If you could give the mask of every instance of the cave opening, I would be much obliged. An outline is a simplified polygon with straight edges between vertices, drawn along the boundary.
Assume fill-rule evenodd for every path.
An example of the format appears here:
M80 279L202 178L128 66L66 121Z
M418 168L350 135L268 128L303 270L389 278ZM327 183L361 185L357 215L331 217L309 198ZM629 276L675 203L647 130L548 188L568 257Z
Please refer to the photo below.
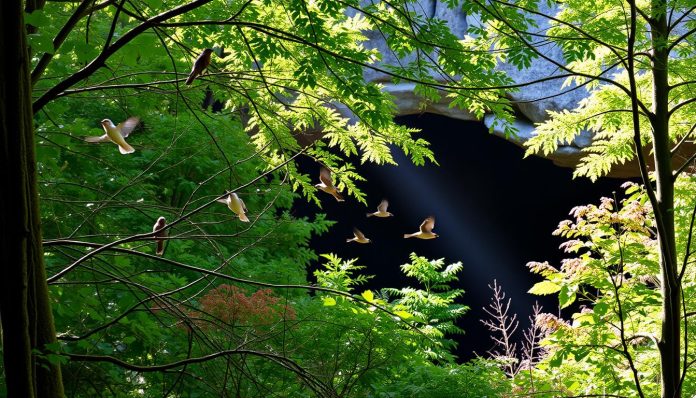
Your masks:
M558 314L558 303L554 298L533 296L526 292L539 278L528 271L526 263L530 261L548 261L557 267L563 257L558 247L562 240L550 234L574 206L598 202L601 196L612 196L613 191L620 192L620 185L624 180L605 178L593 183L587 178L572 178L572 170L554 165L550 160L535 157L523 158L524 150L512 143L491 134L482 122L459 120L433 114L398 116L397 123L421 129L419 136L429 141L439 165L414 166L400 150L393 151L398 166L355 163L360 174L368 180L359 185L368 197L368 208L348 197L346 203L338 203L330 196L320 192L323 209L299 200L294 212L298 216L309 216L322 212L337 222L328 233L313 239L310 245L319 253L334 253L345 259L358 258L357 264L366 266L365 273L375 276L362 289L400 288L416 283L400 273L399 266L408 262L412 252L430 259L445 258L445 264L461 261L464 267L456 287L465 290L462 302L471 308L458 324L466 334L453 337L459 344L456 354L461 361L485 354L492 346L488 330L479 320L486 317L483 308L489 303L492 293L488 286L496 280L512 300L510 312L518 314L521 329L527 327L534 303L539 302L546 312ZM433 240L404 239L403 234L417 231L422 220L429 215L436 218L435 231L441 236ZM389 200L389 210L396 216L384 219L366 218L366 212L372 212L383 197ZM373 241L369 244L346 244L355 226ZM311 174L316 165L306 163L300 166Z

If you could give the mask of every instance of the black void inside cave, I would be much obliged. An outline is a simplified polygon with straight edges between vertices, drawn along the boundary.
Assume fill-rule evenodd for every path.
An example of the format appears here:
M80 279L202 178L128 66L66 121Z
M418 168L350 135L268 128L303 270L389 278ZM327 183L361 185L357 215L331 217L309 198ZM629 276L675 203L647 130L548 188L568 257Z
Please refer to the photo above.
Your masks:
M310 216L321 211L337 223L324 235L312 239L311 247L319 253L334 253L345 259L358 258L357 264L366 266L365 272L375 277L357 290L412 286L416 283L401 273L399 266L408 262L411 251L430 259L444 258L446 264L461 261L464 267L456 287L466 290L461 302L471 308L458 324L466 331L464 335L452 337L460 343L456 353L461 361L485 354L493 345L488 332L480 320L487 317L482 308L489 303L492 293L489 287L495 279L511 300L511 313L517 313L521 329L528 326L528 317L535 302L540 302L545 312L558 313L558 304L556 299L529 295L527 291L540 277L530 274L525 265L530 261L547 261L557 266L563 257L558 247L562 240L550 234L560 221L566 219L571 208L577 205L597 202L601 196L611 196L613 191L619 191L620 179L602 179L595 183L583 178L572 179L572 170L555 166L551 161L536 157L523 158L523 149L490 133L481 122L457 120L432 114L397 117L397 123L421 129L420 136L429 141L439 165L414 166L400 150L393 151L398 166L357 165L359 173L368 180L359 186L367 195L369 208L348 197L345 203L338 203L329 194L319 193L324 209L299 201L295 209L296 216ZM403 233L416 232L422 220L431 215L437 219L434 231L441 236L434 240L403 239ZM373 211L382 198L387 198L394 217L386 219L367 218L365 212ZM353 226L359 229L374 242L370 244L346 244L346 238L352 237ZM300 168L318 176L317 164L303 163Z

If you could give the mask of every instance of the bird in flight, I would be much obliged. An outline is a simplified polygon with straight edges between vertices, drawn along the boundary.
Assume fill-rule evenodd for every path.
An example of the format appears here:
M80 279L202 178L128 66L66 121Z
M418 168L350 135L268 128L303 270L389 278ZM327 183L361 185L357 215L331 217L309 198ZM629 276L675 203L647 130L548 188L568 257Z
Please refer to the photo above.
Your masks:
M201 53L195 61L191 71L185 82L186 85L190 85L198 75L199 76L210 64L211 60L211 54L213 50L209 48L205 48Z
M121 154L128 154L132 153L136 150L125 141L125 140L138 124L140 119L137 117L130 117L116 126L113 123L110 119L104 119L100 122L106 134L99 136L89 136L84 138L85 142L95 143L108 142L112 142L118 145Z
M248 211L243 201L238 196L235 192L227 192L226 196L216 200L219 202L226 204L230 210L236 214L242 222L249 222L249 220L245 213Z
M159 217L153 227L153 233L155 233L154 238L162 238L167 236L167 232L163 229L166 225L166 219L163 217ZM156 249L156 253L159 257L164 253L164 239L155 239L157 244Z
M392 217L394 215L393 214L387 211L387 209L389 204L387 200L383 199L380 203L377 208L377 211L372 213L367 213L367 217L370 217L374 216L382 218L388 217Z
M327 168L323 166L320 169L320 174L319 178L321 183L315 185L315 187L323 191L332 195L339 202L344 202L343 196L338 192L336 188L333 184L331 173L331 171Z
M431 232L435 224L435 220L432 216L427 218L421 223L419 232L408 234L404 234L403 238L411 238L413 237L421 239L433 239L439 236L438 234Z
M363 243L361 244L369 243L372 241L371 240L365 237L365 236L361 231L356 228L353 228L353 232L354 236L353 238L346 239L346 243L352 242Z

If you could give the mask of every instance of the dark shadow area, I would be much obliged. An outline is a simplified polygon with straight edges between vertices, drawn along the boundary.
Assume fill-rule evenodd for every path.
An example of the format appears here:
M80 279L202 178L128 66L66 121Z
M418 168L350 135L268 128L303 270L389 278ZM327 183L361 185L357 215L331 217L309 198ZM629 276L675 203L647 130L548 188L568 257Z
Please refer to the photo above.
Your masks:
M408 262L411 251L430 259L445 258L446 264L461 261L464 267L458 286L466 291L462 301L472 308L460 323L467 334L455 337L459 342L458 354L461 360L471 358L476 354L485 354L492 344L487 331L480 321L485 315L482 308L488 304L492 293L488 286L496 279L512 300L511 311L517 313L523 327L527 326L532 305L539 300L545 312L558 313L557 300L529 295L527 291L539 278L529 273L525 265L529 261L548 261L557 267L563 257L558 247L562 240L551 235L559 222L567 218L571 207L598 202L601 196L611 196L623 181L608 178L595 183L583 178L572 180L572 170L556 167L551 161L535 157L523 159L523 149L490 134L482 123L425 114L398 118L397 122L423 130L420 136L429 141L440 165L414 166L399 150L394 154L399 166L360 165L357 170L368 180L359 186L367 195L369 204L367 208L350 198L344 203L338 203L330 195L320 192L323 209L298 200L295 214L300 216L323 212L338 223L328 233L313 240L312 247L319 253L334 253L345 259L359 258L358 263L367 267L366 273L376 275L365 288L401 287L416 284L401 274L398 266ZM403 234L417 231L422 219L431 215L437 219L434 231L441 235L434 240L403 239ZM386 219L367 218L365 213L374 211L382 198L387 198L394 217ZM373 244L346 244L345 239L352 237L352 227L360 228ZM302 168L318 176L318 165L303 163Z

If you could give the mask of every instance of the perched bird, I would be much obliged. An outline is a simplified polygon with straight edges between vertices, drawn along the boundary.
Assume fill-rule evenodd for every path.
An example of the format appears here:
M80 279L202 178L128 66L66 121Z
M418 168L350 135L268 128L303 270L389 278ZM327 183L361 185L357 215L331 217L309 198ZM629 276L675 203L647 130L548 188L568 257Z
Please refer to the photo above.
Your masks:
M420 231L415 233L409 234L404 234L404 238L411 238L413 237L421 239L433 239L439 236L438 234L431 232L435 224L435 220L432 216L427 218L420 224Z
M156 238L162 238L167 236L167 232L163 229L166 225L166 219L163 217L159 217L153 227L153 233L157 233L153 236ZM164 253L164 239L155 239L157 245L156 252L157 255L160 256Z
M233 192L227 192L226 196L216 201L226 204L231 211L238 215L239 219L243 222L249 222L249 220L245 213L247 212L247 208L241 198L239 198L237 194Z
M363 243L361 244L369 243L372 241L371 240L365 237L365 236L361 231L356 228L353 228L353 230L354 238L346 239L346 243L352 242Z
M209 48L203 49L203 51L194 62L192 69L185 83L186 85L190 85L198 75L199 76L210 64L211 60L211 54L213 50Z
M393 214L387 211L388 205L389 204L387 200L383 199L380 203L377 208L377 211L372 213L367 213L367 217L371 217L374 216L382 218L388 217L392 217L394 215Z
M319 178L321 183L315 185L315 187L325 192L330 194L335 197L338 202L342 202L345 200L333 184L331 173L331 171L327 168L323 166L320 169L320 174Z
M105 134L101 136L93 136L85 137L84 140L91 143L108 142L113 142L118 145L121 154L128 154L132 153L136 150L125 141L125 140L138 124L140 119L137 117L130 117L116 127L110 119L105 119L100 122L105 132Z

